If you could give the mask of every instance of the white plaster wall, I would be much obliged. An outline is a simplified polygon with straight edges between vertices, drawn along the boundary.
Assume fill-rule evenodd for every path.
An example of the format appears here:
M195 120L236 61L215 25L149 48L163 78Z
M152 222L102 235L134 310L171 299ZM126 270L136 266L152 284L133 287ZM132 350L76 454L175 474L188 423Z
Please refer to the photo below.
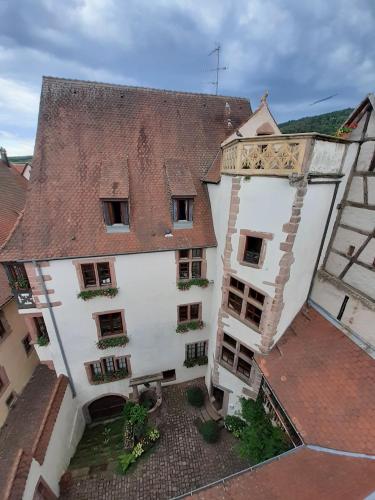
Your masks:
M356 177L353 177L351 182L350 187L347 200L360 203L364 203L364 194L363 179L364 178L355 176Z
M77 402L73 398L69 387L67 387L46 453L43 465L41 465L33 458L23 496L23 500L33 500L35 489L41 475L45 481L57 497L59 496L59 481L62 475L68 467L70 460L83 433L85 425L81 410L77 408Z
M365 142L361 145L361 149L358 158L356 169L358 171L368 171L369 167L375 151L375 142L373 141L367 141L369 142Z
M306 300L313 275L314 269L326 222L334 190L334 185L309 185L305 196L301 214L301 219L293 248L294 262L291 268L290 277L284 289L284 307L277 330L276 342L285 331L303 305Z
M375 283L374 272L361 266L357 264L353 264L345 275L343 281L358 290L362 292L369 297L375 300Z
M375 226L375 211L356 207L346 206L343 211L342 219L342 223L356 228L361 229L368 231L372 231Z
M309 171L312 173L336 173L340 172L341 165L346 146L344 143L339 143L318 139L315 140L310 162L309 167Z
M119 294L113 298L98 297L85 302L77 297L79 286L75 268L71 260L52 261L46 271L53 279L47 283L56 292L50 297L51 301L58 300L62 302L62 306L53 308L56 319L80 403L84 404L102 395L112 393L129 396L129 379L97 385L90 385L87 379L84 363L97 360L102 357L111 356L131 355L132 376L136 377L171 369L176 369L176 383L205 375L206 366L187 368L183 366L186 344L208 339L211 319L211 301L213 283L206 288L193 287L187 291L179 291L176 286L176 269L175 252L156 252L154 253L116 256L115 270ZM126 346L100 350L96 347L97 337L96 325L92 317L92 313L110 311L124 308L129 342ZM181 334L176 334L177 316L177 305L202 301L202 318L206 325L204 329ZM48 310L42 310L51 339L49 348L52 354L57 373L65 373ZM215 278L215 248L206 250L207 262L207 278L211 280Z
M219 369L220 385L230 389L228 405L228 414L232 415L241 411L240 397L245 397L242 391L245 388L249 389L249 387L236 376L232 373L223 367L219 365Z
M356 250L359 248L366 239L366 236L354 231L340 227L338 227L334 241L333 248L342 252L346 254L348 251L350 245L354 245Z
M314 282L314 285L311 296L312 300L322 307L332 316L336 319L339 312L345 296L348 295L349 297L343 316L340 322L346 328L353 332L375 348L375 331L374 327L375 321L375 311L367 307L346 289L338 288L328 281L317 278Z

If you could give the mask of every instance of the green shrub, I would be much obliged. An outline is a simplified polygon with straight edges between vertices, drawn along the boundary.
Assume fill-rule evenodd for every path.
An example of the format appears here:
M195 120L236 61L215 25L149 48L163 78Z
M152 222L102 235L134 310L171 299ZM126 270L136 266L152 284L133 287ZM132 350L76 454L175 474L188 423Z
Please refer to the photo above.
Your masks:
M104 338L99 340L96 345L100 349L105 349L113 347L121 346L125 346L128 342L129 341L128 336L124 335L122 336L111 338Z
M224 425L226 429L230 432L232 432L234 436L238 438L241 436L242 430L246 427L246 423L244 420L237 416L231 415L229 415L225 417L224 421Z
M204 402L204 394L203 390L199 387L193 387L188 389L186 393L188 401L192 406L199 407L203 406Z
M37 342L39 346L45 346L49 344L50 340L48 336L44 335L40 336L39 335Z
M130 466L131 464L135 462L136 458L132 452L128 453L124 453L119 456L118 460L120 471L124 474Z
M199 431L202 435L205 441L209 443L214 443L218 441L219 437L219 433L220 429L217 423L213 420L209 420L209 421L202 423L199 427Z
M208 358L206 355L195 358L187 359L184 362L184 366L188 368L198 365L200 366L208 363Z
M108 288L104 288L92 290L85 290L78 293L77 297L82 299L86 301L98 296L102 296L111 298L115 297L118 293L118 288L116 287L110 287Z
M197 286L205 288L209 285L209 281L207 279L196 278L186 281L180 281L176 284L180 290L185 290L190 289L191 286Z
M190 330L194 330L201 329L204 327L203 321L194 320L186 323L179 324L176 329L176 332L179 333L184 333Z

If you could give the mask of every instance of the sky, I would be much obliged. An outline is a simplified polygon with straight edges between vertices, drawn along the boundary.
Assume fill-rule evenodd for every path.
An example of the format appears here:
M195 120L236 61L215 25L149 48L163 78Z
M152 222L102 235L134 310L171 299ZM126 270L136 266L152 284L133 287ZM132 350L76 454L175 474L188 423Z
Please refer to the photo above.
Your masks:
M0 145L6 148L9 156L33 154L42 75L196 92L213 92L215 58L208 53L220 42L222 65L229 68L220 74L219 94L248 97L254 110L265 90L269 91L269 104L277 122L354 106L368 93L375 91L375 0L89 0L0 0ZM312 102L335 94L334 98L312 106Z

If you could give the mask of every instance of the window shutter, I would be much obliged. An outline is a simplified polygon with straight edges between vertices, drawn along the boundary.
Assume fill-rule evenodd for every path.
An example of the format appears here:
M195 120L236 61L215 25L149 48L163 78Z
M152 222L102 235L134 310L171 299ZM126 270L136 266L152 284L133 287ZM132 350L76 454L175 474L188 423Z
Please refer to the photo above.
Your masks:
M109 203L107 202L102 202L103 208L103 214L105 223L107 226L112 224L111 223L109 209Z
M193 221L193 201L194 200L190 199L188 201L188 219L189 221Z
M173 221L176 222L178 221L178 204L176 199L173 199Z
M129 208L128 201L123 201L125 202L121 202L121 212L122 220L123 224L128 225L129 225Z

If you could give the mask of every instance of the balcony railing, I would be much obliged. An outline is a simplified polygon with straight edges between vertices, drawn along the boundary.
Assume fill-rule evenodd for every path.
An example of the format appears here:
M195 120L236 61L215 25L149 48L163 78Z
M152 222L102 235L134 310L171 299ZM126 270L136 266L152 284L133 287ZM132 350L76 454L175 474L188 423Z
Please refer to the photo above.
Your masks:
M307 138L299 136L294 137L288 136L284 137L280 136L268 136L267 138L263 137L256 137L249 139L239 139L231 142L224 146L221 167L222 173L226 173L240 175L266 175L287 176L293 173L301 173L304 156L306 148Z
M31 289L26 290L12 289L13 294L16 299L19 310L20 309L35 308L35 304L32 293Z

